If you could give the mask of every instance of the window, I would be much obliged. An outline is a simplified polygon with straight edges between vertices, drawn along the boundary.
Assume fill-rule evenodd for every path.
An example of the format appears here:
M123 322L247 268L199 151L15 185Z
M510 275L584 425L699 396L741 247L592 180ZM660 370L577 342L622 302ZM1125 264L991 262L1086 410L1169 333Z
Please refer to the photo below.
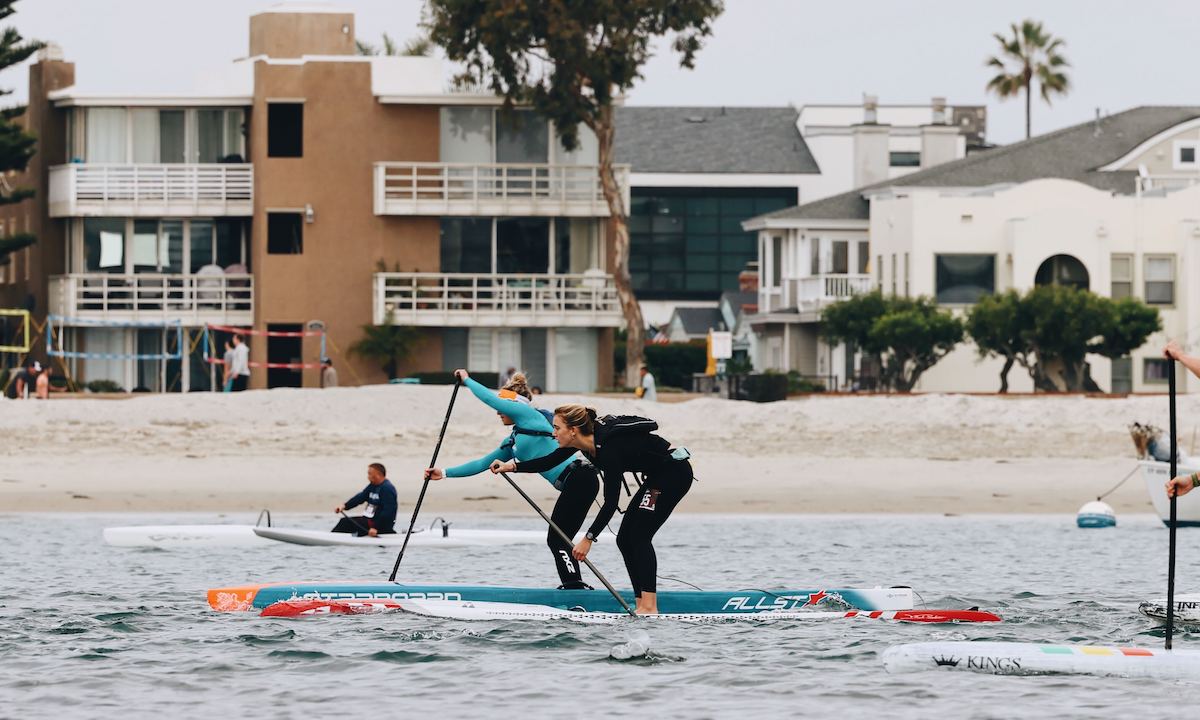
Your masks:
M171 164L189 162L210 163L235 161L242 162L244 110L240 108L169 109L150 108L81 108L68 114L68 157L91 163L106 163ZM83 117L84 137L78 137L77 112ZM84 151L80 153L78 146L82 140Z
M1164 384L1168 383L1168 373L1172 362L1164 358L1143 358L1143 381L1148 384Z
M762 241L763 258L759 259L759 242L755 233L743 230L740 223L752 217L796 204L796 189L766 188L678 188L634 188L630 208L630 267L634 288L642 299L674 299L717 300L722 291L738 289L737 275L751 262L760 261L763 286L770 286L772 271L770 259L774 242L769 236ZM787 259L781 255L780 272L782 277Z
M833 264L832 273L837 274L849 274L849 242L842 240L836 240L832 242L833 257L832 258Z
M1144 298L1146 303L1161 305L1174 305L1174 282L1175 266L1174 255L1162 255L1160 256L1146 256L1144 270L1145 289Z
M268 108L268 157L277 158L298 158L303 156L303 103L269 103Z
M893 151L889 153L889 163L890 167L908 167L919 168L921 164L921 155L919 151Z
M869 241L858 241L857 268L857 273L863 275L869 274Z
M496 221L496 272L517 274L546 273L550 271L550 220L546 218L503 218Z
M1133 286L1134 282L1133 273L1134 264L1133 255L1125 254L1113 254L1111 258L1111 288L1110 295L1112 299L1119 299L1133 296Z
M267 214L268 222L267 250L269 254L301 254L303 249L302 213L296 212L272 212Z
M1197 157L1200 141L1190 140L1182 140L1174 142L1173 163L1173 169L1194 169L1200 166Z
M883 287L883 256L878 254L876 263L877 285L881 291Z
M443 163L491 163L493 156L493 109L474 107L442 107L440 111L440 150L439 157Z
M935 256L936 298L937 303L960 304L972 304L984 295L993 293L995 289L995 255L959 254L939 254Z
M897 262L897 256L894 252L891 257L891 293L893 296L897 294L897 280L899 272L899 268Z
M774 235L771 239L771 251L772 287L780 287L782 283L782 259L783 237Z
M549 129L545 119L532 111L515 111L510 114L502 112L496 118L496 163L547 163L549 156Z
M905 252L903 257L904 263L904 297L910 297L910 276L909 253Z
M1133 392L1133 369L1132 358L1127 356L1120 358L1111 359L1111 392L1115 394L1125 394Z

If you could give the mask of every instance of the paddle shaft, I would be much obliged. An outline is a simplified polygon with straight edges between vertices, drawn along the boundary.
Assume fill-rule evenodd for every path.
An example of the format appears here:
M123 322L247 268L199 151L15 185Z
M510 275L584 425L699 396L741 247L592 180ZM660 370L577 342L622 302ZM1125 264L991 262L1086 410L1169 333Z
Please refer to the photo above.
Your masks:
M528 494L523 491L507 473L501 472L501 474L508 482L547 523L554 532L570 546L574 545L573 540L565 534L563 530L546 514ZM585 556L582 561L602 583L629 615L636 616L636 614L607 580Z
M1174 617L1174 599L1177 511L1177 500L1174 488L1169 499L1170 509L1169 532L1169 564L1167 598L1167 612L1165 646L1167 650L1172 650ZM1170 447L1170 478L1175 479L1177 472L1177 439L1176 416L1176 367L1174 359L1169 359L1168 364Z
M411 518L409 527L390 575L389 582L395 581L396 576L410 538L430 481L428 475L424 481ZM456 377L455 383L440 433L428 467L435 467L438 455L445 435L456 397L462 383L461 379Z

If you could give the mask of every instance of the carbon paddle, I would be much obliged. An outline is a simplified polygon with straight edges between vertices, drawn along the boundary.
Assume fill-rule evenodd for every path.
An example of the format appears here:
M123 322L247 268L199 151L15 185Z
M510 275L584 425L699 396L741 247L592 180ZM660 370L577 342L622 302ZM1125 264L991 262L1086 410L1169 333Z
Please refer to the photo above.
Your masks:
M400 565L417 519L419 511L427 490L430 480L426 475L411 518L409 527L389 578L389 582L394 582ZM436 462L446 431L458 391L463 381L456 377L455 384L439 436L431 461L427 467L436 467Z
M526 501L568 545L573 545L572 539L566 535L540 507L534 500L519 487L507 473L501 472L500 474ZM595 575L629 615L636 617L636 614L607 580L585 556L582 561Z
M1170 508L1169 537L1169 566L1167 596L1167 609L1165 649L1172 650L1174 615L1174 599L1176 540L1177 510L1177 496L1173 487L1169 500ZM1171 358L1168 362L1170 444L1170 478L1175 479L1177 471L1176 389L1175 359Z

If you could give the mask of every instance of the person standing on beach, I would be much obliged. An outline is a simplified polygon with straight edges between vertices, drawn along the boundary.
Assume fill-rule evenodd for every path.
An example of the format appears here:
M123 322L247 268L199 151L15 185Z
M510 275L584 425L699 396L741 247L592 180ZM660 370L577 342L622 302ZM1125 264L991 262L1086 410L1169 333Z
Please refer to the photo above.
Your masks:
M334 513L344 515L345 511L360 504L366 503L363 515L356 518L344 517L335 525L332 532L353 533L357 536L366 536L375 537L382 534L395 534L394 524L398 511L398 502L396 488L386 477L386 469L381 463L372 463L367 470L368 484L363 490L335 508Z
M600 470L603 480L603 504L583 540L575 545L572 555L579 560L585 558L596 540L617 509L625 472L639 473L643 483L629 503L615 541L625 562L637 600L636 613L641 614L658 614L656 594L657 561L652 539L689 490L694 478L686 448L672 449L668 441L653 433L658 424L644 418L608 416L597 420L596 410L577 404L559 406L555 411L553 426L559 449L543 457L528 461L492 461L492 472L542 472L561 463L579 451Z
M234 349L231 341L225 341L224 346L225 350L222 363L223 369L222 392L232 392L234 377L231 371L234 359Z
M230 372L233 382L231 389L234 392L239 392L247 389L250 374L249 359L249 349L241 333L233 335L233 354L231 360Z
M553 427L547 416L531 405L531 394L524 374L516 372L499 392L493 392L469 377L467 370L459 369L454 374L482 402L496 411L502 424L514 428L496 450L486 456L447 469L429 468L424 472L427 479L439 480L445 477L465 477L485 472L495 461L538 458L555 451L558 446L553 439ZM589 510L598 493L599 483L595 467L576 457L571 453L560 462L548 466L541 474L560 494L551 513L551 520L569 537L573 537L583 525ZM572 554L572 546L551 529L547 533L547 544L554 558L561 583L559 589L592 589L582 581L579 564Z
M1200 357L1188 355L1176 341L1170 341L1164 349L1164 356L1169 360L1179 362L1196 377L1200 378ZM1164 483L1168 497L1175 497L1185 495L1194 488L1200 486L1200 473L1192 473L1175 477ZM1169 460L1169 450L1167 454ZM1172 366L1171 371L1175 370Z
M334 368L331 359L327 358L322 358L321 385L322 388L334 388L338 386L338 377L337 372Z
M655 377L651 374L646 366L640 367L640 382L639 386L636 390L636 394L639 399L649 402L657 402L656 382Z

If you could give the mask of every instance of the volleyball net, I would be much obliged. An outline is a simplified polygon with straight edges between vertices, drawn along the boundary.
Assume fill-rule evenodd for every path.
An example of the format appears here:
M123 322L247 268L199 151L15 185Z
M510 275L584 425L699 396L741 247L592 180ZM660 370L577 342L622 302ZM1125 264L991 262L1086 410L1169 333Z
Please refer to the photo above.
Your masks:
M53 357L92 360L181 360L185 348L183 323L179 320L125 321L80 318L51 314L47 318L45 335L47 356ZM77 349L78 333L67 333L67 329L142 329L163 330L165 342L160 345L161 352L121 352L86 350L86 340L84 349ZM170 342L173 334L174 342Z
M214 365L224 363L223 355L217 353L217 344L223 334L229 336L236 334L246 337L285 338L303 339L308 338L319 338L319 354L317 362L276 362L250 361L248 367L255 368L302 370L322 368L322 360L328 357L326 333L324 329L314 329L295 331L265 330L241 327L207 324L204 328L201 342L204 362Z

